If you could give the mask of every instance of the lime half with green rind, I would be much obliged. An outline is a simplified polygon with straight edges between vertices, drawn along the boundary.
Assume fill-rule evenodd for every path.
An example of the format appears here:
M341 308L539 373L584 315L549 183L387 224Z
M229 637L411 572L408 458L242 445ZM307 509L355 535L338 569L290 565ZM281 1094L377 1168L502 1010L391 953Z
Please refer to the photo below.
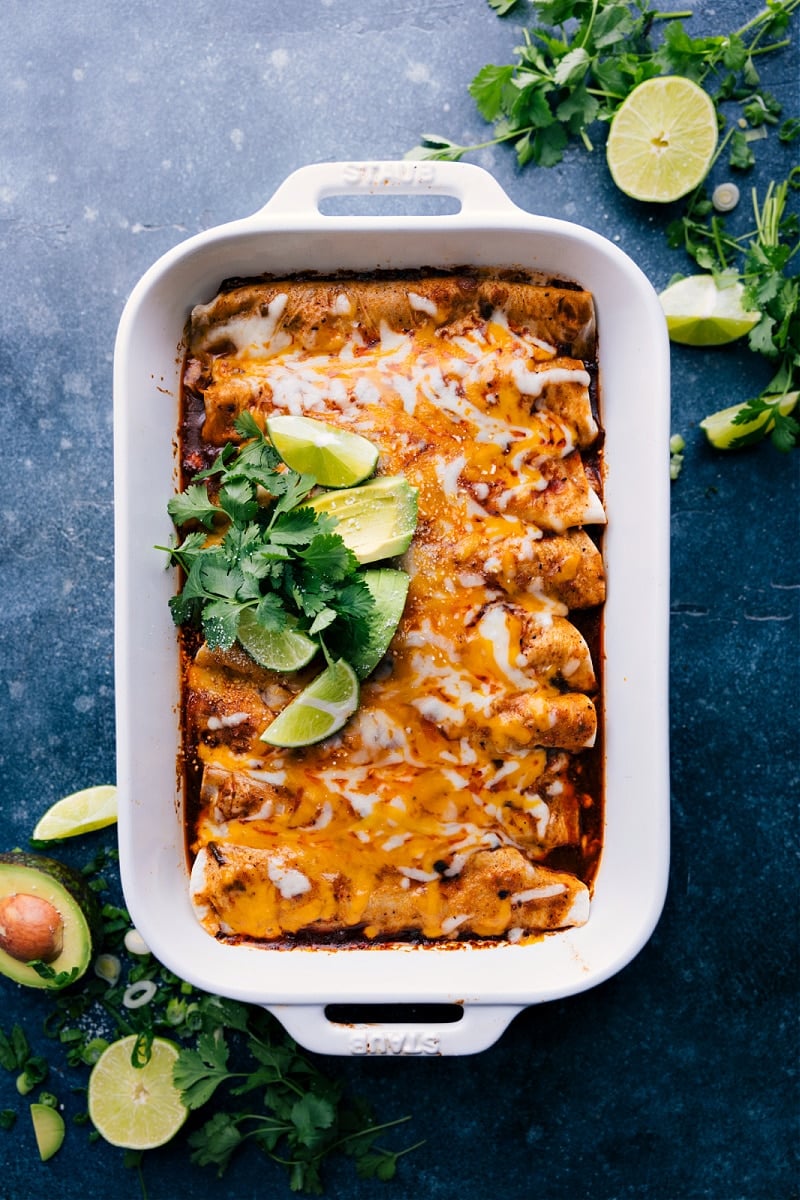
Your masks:
M138 1036L130 1035L109 1045L93 1067L88 1083L88 1110L91 1121L102 1137L112 1145L132 1150L149 1150L165 1144L178 1132L188 1116L188 1111L173 1080L173 1073L179 1052L178 1045L164 1038L155 1037L150 1046L149 1056L143 1065L133 1066L132 1057Z
M722 287L711 274L699 274L676 281L659 294L659 300L666 318L670 341L691 346L711 346L727 344L747 334L760 321L760 312L746 310L743 303L744 287L739 280Z
M292 629L271 632L258 622L253 610L245 609L240 613L237 631L237 639L246 652L260 665L270 670L285 672L294 672L307 665L318 651L318 643L300 631Z
M358 678L352 666L343 658L332 663L286 706L261 735L261 740L275 746L286 748L304 747L320 741L341 729L358 707L360 690Z
M270 440L286 465L297 473L313 475L319 484L326 487L338 488L355 486L370 476L375 469L379 452L375 445L360 435L308 417L289 415L280 415L267 420L266 427Z
M708 172L717 146L718 129L715 105L706 91L691 80L682 76L660 76L646 80L633 89L617 110L610 125L606 151L608 165L614 182L628 196L644 202L669 203L689 193L702 182Z
M769 411L765 411L750 421L738 423L735 418L747 408L746 402L716 412L704 418L700 424L710 444L718 449L732 450L744 448L757 442L770 433L775 423L774 417ZM783 416L789 416L794 410L800 397L800 390L787 393L781 398L775 397L775 409Z
M61 840L104 828L117 822L117 788L113 785L97 785L70 794L54 803L42 816L35 827L32 836L35 841Z

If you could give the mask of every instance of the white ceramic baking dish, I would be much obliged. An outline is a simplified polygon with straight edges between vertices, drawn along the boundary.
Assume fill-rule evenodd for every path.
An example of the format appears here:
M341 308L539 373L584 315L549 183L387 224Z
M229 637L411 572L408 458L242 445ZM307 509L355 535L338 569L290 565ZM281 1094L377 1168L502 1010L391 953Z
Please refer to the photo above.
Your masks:
M459 1054L491 1046L521 1008L590 989L624 967L649 939L664 905L669 855L668 736L669 354L664 322L655 293L641 271L615 245L583 227L530 214L515 206L491 176L473 165L414 162L312 164L292 174L258 213L194 236L164 255L137 284L121 317L115 354L116 666L120 862L124 893L133 921L161 962L199 988L266 1006L308 1050L342 1054ZM604 617L605 811L604 845L588 924L526 945L272 950L219 944L201 928L190 907L177 754L179 745L177 644L167 604L177 581L154 546L167 544L172 529L165 508L177 482L176 437L183 328L192 305L211 298L223 278L256 274L465 266L524 267L575 280L594 294L597 309L602 410L605 429L608 597ZM320 208L331 196L388 194L451 196L460 209L449 216L324 216ZM390 1019L340 1010L341 1005L397 1005ZM441 1020L421 1006L442 1004L459 1020Z

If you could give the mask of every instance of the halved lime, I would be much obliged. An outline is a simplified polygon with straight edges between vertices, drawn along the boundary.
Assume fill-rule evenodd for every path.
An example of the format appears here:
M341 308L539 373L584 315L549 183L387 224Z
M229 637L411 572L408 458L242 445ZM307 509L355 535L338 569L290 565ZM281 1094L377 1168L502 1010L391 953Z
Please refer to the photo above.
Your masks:
M246 608L240 614L237 633L238 641L251 657L262 666L271 670L289 672L298 670L309 663L319 648L317 643L300 631L288 629L277 632L268 631L257 621L254 613Z
M338 731L357 709L359 700L359 682L354 670L346 660L340 659L331 664L309 685L287 705L261 735L261 740L273 745L288 748L301 747L315 743Z
M754 419L745 423L735 423L735 418L746 406L742 403L716 412L706 417L699 423L711 445L719 449L739 449L757 441L770 432L774 425L774 419L769 412L764 412ZM800 391L793 391L784 395L776 405L777 411L784 416L789 415L796 408L800 395Z
M113 785L98 785L71 794L54 803L39 820L32 834L33 839L44 841L64 839L100 829L115 823L117 819L117 788Z
M607 144L607 160L614 183L627 195L638 200L665 203L675 200L693 190L706 177L717 145L718 128L715 108L710 96L694 82L681 76L663 76L645 80L629 94L612 119Z
M54 1108L49 1105L41 1103L34 1103L29 1106L37 1147L41 1161L46 1161L58 1151L63 1143L65 1135L65 1123L61 1114Z
M378 448L364 437L317 420L301 416L284 415L267 419L266 426L269 437L285 464L294 471L313 475L321 486L337 488L355 486L373 473L378 459Z
M310 500L305 503L319 512L324 512L337 517L336 532L353 552L361 565L402 554L409 546L417 523L418 505L418 492L401 476L380 476L357 487L344 490L327 492Z
M133 1150L148 1150L164 1144L174 1136L186 1120L188 1111L173 1080L173 1070L179 1051L173 1042L157 1037L153 1039L149 1059L143 1067L135 1067L131 1061L136 1035L131 1035L110 1044L93 1066L88 1085L88 1107L90 1119L101 1136L111 1144Z
M659 299L666 318L670 338L673 342L696 346L709 346L727 344L746 334L758 323L761 314L757 311L746 311L742 303L744 287L738 280L726 286L719 286L711 274L698 274L679 280L660 293Z

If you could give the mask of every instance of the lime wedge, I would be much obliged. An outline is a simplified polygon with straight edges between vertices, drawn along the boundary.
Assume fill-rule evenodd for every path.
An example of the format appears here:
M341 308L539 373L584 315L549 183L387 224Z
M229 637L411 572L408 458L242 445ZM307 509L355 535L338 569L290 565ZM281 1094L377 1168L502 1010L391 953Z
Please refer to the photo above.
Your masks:
M266 668L277 671L292 672L300 669L309 663L318 649L318 644L302 632L289 629L278 632L269 631L259 624L252 610L245 609L240 614L237 632L237 638L240 644L255 661Z
M46 1161L58 1151L63 1143L65 1134L65 1123L63 1118L57 1110L49 1105L41 1103L34 1103L29 1106L37 1147L41 1161Z
M368 620L369 633L366 643L347 656L359 678L364 679L373 671L388 649L403 612L409 588L409 577L404 571L387 568L364 570L363 577L376 604Z
M321 486L337 488L355 486L373 473L378 459L378 448L364 437L307 417L287 415L268 418L266 425L269 437L278 453L289 468L300 473L313 475Z
M760 319L760 312L745 310L742 302L744 287L738 280L725 287L719 287L711 274L699 274L677 281L660 293L659 299L666 318L670 339L674 342L695 346L711 346L729 343L749 332Z
M134 1067L130 1061L137 1036L130 1035L109 1045L93 1067L88 1083L88 1111L94 1126L104 1139L113 1145L134 1150L147 1150L163 1145L171 1139L184 1123L188 1113L173 1079L173 1069L178 1056L178 1047L170 1041L157 1037L153 1039L149 1061L142 1067Z
M708 94L691 80L678 76L661 76L644 81L629 94L612 119L606 149L608 165L614 182L627 195L637 200L664 203L675 200L693 190L706 177L717 145L718 127L714 105Z
M331 664L308 686L287 705L261 735L261 740L280 747L293 748L313 744L338 731L357 709L359 698L359 681L353 669L345 659L339 659Z
M739 449L758 441L772 430L775 420L768 411L745 423L735 423L735 418L746 406L742 403L716 412L706 417L699 423L711 445L719 449ZM800 399L800 391L794 391L784 395L776 406L778 411L785 416L791 414Z
M54 803L39 820L32 834L33 839L44 841L64 839L100 829L115 823L117 819L117 788L112 785L98 785L71 794Z
M330 514L337 518L336 532L363 565L403 553L409 547L417 522L417 506L418 492L402 476L380 476L358 487L325 493L305 502L316 511Z

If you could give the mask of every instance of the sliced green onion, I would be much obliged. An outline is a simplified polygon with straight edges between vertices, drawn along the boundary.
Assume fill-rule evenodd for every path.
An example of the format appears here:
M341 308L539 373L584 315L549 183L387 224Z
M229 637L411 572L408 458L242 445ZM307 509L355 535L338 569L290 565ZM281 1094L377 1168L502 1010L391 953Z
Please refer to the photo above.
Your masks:
M122 1002L125 1007L131 1009L137 1008L147 1004L152 1000L156 993L156 984L151 980L142 980L138 982L131 984L125 989Z
M110 954L101 954L96 959L94 968L95 974L106 982L112 985L116 983L119 977L121 970L121 962L117 956Z
M124 940L124 944L129 953L139 956L144 956L150 953L149 948L137 929L131 928L125 935Z

